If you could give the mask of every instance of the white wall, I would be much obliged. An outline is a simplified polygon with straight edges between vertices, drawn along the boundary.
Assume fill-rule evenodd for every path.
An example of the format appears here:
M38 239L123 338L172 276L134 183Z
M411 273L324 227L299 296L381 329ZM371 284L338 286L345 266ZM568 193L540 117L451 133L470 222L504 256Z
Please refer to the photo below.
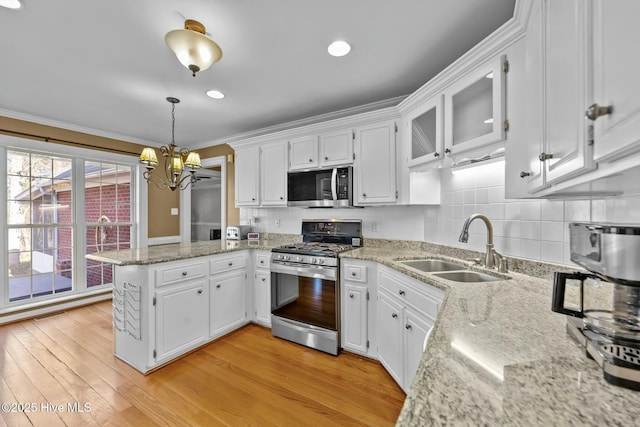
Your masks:
M383 207L351 208L347 209L289 208L240 208L240 214L241 224L250 224L254 231L277 233L296 234L301 234L301 220L306 219L324 219L328 218L343 219L361 219L363 223L363 237L368 238L377 238L422 241L424 237L424 224L425 208L421 206L389 206ZM258 223L253 222L254 218L260 218ZM281 221L279 226L275 225L277 220Z
M251 224L255 230L277 233L299 234L301 220L308 218L357 218L363 220L363 236L373 238L412 240L421 240L469 249L483 251L486 243L486 228L478 219L471 225L468 244L458 242L459 235L466 218L475 213L485 214L491 219L494 229L494 244L497 251L506 255L561 264L570 265L568 223L576 221L589 221L640 224L640 195L589 200L504 199L505 174L503 161L460 171L453 174L447 168L441 171L442 198L440 206L412 206L372 207L361 209L321 209L277 208L241 209L241 223L250 224L249 220L258 217L260 222ZM280 227L276 226L276 219L280 219ZM379 231L372 231L375 223Z

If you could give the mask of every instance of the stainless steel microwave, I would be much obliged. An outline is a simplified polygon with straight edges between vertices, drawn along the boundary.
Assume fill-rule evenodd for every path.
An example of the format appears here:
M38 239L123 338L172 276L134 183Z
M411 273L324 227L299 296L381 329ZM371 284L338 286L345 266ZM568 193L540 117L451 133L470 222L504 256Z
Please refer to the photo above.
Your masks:
M309 207L346 207L353 206L353 167L340 167L336 168L288 173L288 206Z

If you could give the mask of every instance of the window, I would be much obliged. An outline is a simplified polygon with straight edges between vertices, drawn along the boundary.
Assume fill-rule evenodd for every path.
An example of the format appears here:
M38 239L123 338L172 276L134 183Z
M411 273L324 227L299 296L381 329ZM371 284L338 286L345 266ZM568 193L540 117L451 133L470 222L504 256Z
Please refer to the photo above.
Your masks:
M12 151L7 152L7 185L8 271L8 290L9 302L70 291L72 287L74 250L73 246L72 174L72 159L48 156Z
M135 209L136 191L132 184L137 182L134 178L136 158L106 153L99 156L107 160L89 160L79 156L96 156L94 151L14 139L8 148L4 138L0 137L0 165L6 164L6 175L0 174L0 185L6 189L7 209L0 216L0 229L6 238L0 245L0 261L5 279L0 280L0 312L34 302L54 302L62 297L110 288L113 280L113 269L111 265L85 260L85 254L133 247L136 241L137 228L133 221Z
M131 244L131 177L132 167L98 162L85 162L85 186L84 190L86 253L91 253L130 248ZM86 283L88 288L112 283L113 271L113 265L90 260L86 260Z

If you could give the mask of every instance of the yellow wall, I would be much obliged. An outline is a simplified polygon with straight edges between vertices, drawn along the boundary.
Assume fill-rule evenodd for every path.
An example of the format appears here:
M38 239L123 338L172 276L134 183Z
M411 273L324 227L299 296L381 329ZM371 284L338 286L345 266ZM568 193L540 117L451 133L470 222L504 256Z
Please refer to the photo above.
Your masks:
M0 116L0 134L4 134L14 136L83 148L129 155L137 157L144 147L137 144L54 127ZM179 217L170 215L171 208L179 208L180 191L161 190L152 184L148 184L148 237L152 238L156 237L175 236L180 234ZM235 208L235 187L234 180L235 174L234 163L227 163L227 224L239 224L239 210ZM227 144L197 150L202 159L211 157L233 155L235 151L229 146Z

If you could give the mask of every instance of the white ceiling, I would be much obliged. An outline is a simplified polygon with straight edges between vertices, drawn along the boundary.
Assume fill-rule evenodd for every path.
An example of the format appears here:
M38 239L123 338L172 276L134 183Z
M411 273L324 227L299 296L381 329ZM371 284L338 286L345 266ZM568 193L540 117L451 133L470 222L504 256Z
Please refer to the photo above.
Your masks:
M225 138L275 125L410 94L514 15L514 0L261 0L111 0L24 0L22 10L0 9L0 115L28 120L153 145L168 143L171 135L171 106L164 100L169 95L182 100L176 107L176 141L179 146L198 147L225 142ZM222 60L193 78L164 44L164 35L170 30L182 28L185 17L201 21L224 52ZM327 44L341 38L352 44L351 55L334 59L326 53ZM208 89L218 89L227 95L224 100L214 100L204 95Z

